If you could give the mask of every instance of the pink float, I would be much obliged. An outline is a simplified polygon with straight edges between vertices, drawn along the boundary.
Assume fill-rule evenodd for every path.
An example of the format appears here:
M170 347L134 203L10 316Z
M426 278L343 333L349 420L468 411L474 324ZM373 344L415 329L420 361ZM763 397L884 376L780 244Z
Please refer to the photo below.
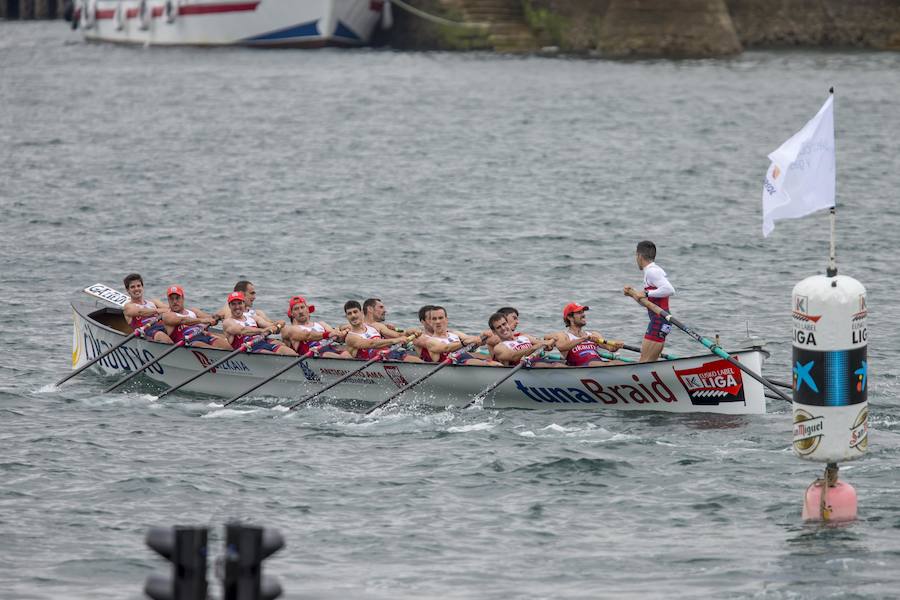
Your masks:
M827 488L825 495L824 511L822 504L822 492L824 485L824 481L819 479L809 486L806 491L802 515L804 521L819 521L832 522L851 521L856 519L858 506L856 490L849 483L837 482Z

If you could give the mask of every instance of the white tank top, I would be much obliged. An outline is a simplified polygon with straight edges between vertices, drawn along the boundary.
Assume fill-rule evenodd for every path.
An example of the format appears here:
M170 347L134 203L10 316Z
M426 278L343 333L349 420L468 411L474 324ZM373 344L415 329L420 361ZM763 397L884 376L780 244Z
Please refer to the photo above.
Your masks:
M433 335L428 336L447 344L457 343L461 340L456 334L448 332L447 337L441 337Z
M568 339L571 340L579 339L581 337L588 336L592 338L594 335L594 333L586 330L584 330L584 334L583 336L579 336L575 335L568 330L566 330L566 334L568 335Z
M295 326L301 329L306 332L312 331L324 334L326 330L320 323L315 322L310 325L301 325L297 324Z
M378 339L383 339L381 335L378 330L373 327L369 325L365 325L366 329L364 333L359 333L351 331L348 333L350 334L359 336L369 340Z
M532 346L532 344L526 335L519 335L512 340L504 341L500 342L501 344L514 351L521 350Z

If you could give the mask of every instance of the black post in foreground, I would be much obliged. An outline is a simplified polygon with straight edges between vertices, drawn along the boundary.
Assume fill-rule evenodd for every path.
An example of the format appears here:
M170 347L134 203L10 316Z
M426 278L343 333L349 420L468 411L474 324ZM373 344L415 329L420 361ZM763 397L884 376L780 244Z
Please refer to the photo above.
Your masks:
M779 388L738 361L712 341L700 335L674 317L667 311L634 292L630 296L643 306L677 327L704 346L715 355L727 361L760 383L786 402L791 403L792 399L783 392Z
M517 372L527 365L527 360L544 350L544 346L541 344L530 353L521 359L518 365L514 367L499 380L490 385L474 396L472 400L463 407L465 409L475 404L479 399L483 399L491 392L511 377Z
M262 562L284 546L284 539L278 531L233 523L226 525L226 540L225 563L223 586L223 600L272 600L282 594L282 588L276 579L262 575Z
M70 379L81 373L95 364L136 337L142 335L146 327L153 325L159 319L157 318L146 325L135 330L121 341L109 349L93 359L81 367L56 382L55 386L59 386Z
M172 563L172 575L152 575L147 579L144 590L146 594L155 600L207 600L207 540L208 532L207 528L185 527L164 528L154 527L149 530L145 541L148 546Z

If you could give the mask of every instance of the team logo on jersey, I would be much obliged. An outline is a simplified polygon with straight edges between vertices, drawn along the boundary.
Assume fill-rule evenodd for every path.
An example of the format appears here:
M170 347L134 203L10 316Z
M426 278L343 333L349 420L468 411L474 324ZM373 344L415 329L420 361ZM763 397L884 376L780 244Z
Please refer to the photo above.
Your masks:
M816 323L821 319L821 315L816 316L808 314L808 308L809 304L808 297L798 295L794 297L794 306L792 314L793 318L800 321Z
M821 441L824 436L824 417L815 417L805 410L797 409L794 413L793 438L793 447L798 454L803 456L811 454L816 450Z
M868 433L868 408L864 407L859 413L850 429L849 447L856 449L861 452L867 451Z
M398 367L394 365L383 365L385 372L398 388L402 388L409 384L408 383L401 373Z
M726 360L715 360L696 368L680 370L674 369L675 373L694 405L716 405L722 402L745 402L741 370Z

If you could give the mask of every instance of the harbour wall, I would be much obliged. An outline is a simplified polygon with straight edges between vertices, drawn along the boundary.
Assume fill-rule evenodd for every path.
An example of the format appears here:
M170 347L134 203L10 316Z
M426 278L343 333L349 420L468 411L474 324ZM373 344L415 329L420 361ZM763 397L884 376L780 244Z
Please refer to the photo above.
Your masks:
M63 0L0 0L0 18L9 20L28 19L53 19L62 17L63 5Z
M488 32L498 24L508 25L518 19L526 25L532 39L530 44L520 43L519 49L527 51L548 51L618 57L685 57L724 56L740 53L743 49L801 47L900 50L900 1L896 0L412 0L416 7L435 15L468 23L486 23ZM432 23L394 7L394 28L378 37L382 43L398 48L456 50L483 49L503 49L491 44L490 37L475 30Z

